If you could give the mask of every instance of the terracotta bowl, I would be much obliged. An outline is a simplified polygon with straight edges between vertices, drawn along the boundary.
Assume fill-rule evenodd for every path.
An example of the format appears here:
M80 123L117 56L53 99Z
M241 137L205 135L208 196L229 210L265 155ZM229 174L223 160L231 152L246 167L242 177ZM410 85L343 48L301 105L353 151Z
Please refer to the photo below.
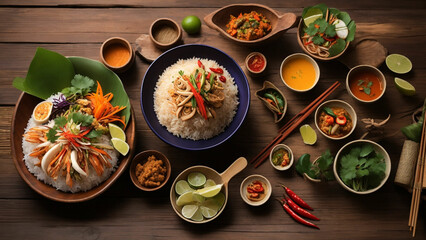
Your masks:
M303 33L304 22L303 24L303 19L301 18L298 25L298 29L297 40L299 45L305 53L316 59L325 61L335 59L339 57L343 54L344 54L347 49L348 49L350 42L347 42L347 43L343 51L337 55L336 55L332 57L323 57L310 53L305 47L302 41L301 37L304 32Z
M159 189L163 187L168 181L170 177L171 173L171 166L170 162L165 155L157 151L153 150L147 150L137 154L133 159L131 163L129 171L130 177L135 186L140 189L144 191L154 191ZM138 180L136 174L136 167L139 163L143 164L147 161L149 156L155 156L156 159L164 161L163 162L163 163L167 170L165 180L157 187L147 187L142 185Z
M149 30L149 34L152 41L156 47L162 50L166 50L178 44L182 37L182 31L178 23L173 20L169 18L159 18L152 23Z
M286 13L282 15L278 15L274 10L264 5L258 4L233 4L224 7L213 12L205 16L204 20L207 25L211 28L218 31L227 38L232 41L239 44L248 45L257 45L265 42L268 40L292 27L296 21L297 16L293 13ZM250 13L251 11L255 11L262 14L271 21L272 31L263 37L255 40L241 40L233 37L226 32L226 25L230 19L230 15L237 16L241 13Z
M131 112L131 117L128 123L125 131L130 150L127 156L122 156L115 172L106 180L99 185L86 192L73 193L60 191L49 185L37 179L33 174L29 172L23 160L22 137L28 121L31 116L33 108L42 100L26 93L22 93L16 105L12 120L11 133L11 145L13 161L18 172L24 181L35 191L41 195L49 199L61 202L65 202L69 203L86 201L94 198L102 193L110 187L126 169L130 162L134 153L135 135L135 114L132 107Z

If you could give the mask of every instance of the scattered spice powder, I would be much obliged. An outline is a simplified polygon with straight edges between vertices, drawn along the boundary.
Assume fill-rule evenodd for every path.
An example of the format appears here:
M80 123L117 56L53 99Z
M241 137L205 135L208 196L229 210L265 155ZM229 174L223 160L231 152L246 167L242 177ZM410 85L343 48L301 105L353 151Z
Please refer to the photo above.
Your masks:
M157 160L154 156L150 156L146 162L143 165L139 163L136 167L136 175L138 180L141 184L142 186L149 187L156 187L160 186L162 182L164 182L167 170L162 160Z

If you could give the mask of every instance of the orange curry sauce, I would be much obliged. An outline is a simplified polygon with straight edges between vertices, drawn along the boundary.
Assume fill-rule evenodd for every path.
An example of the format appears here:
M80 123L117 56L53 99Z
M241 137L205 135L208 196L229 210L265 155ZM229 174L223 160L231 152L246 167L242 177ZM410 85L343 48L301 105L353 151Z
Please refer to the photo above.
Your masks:
M128 48L122 44L118 43L114 43L112 44L107 46L103 51L104 58L105 60L110 66L115 67L120 67L124 65L129 61L130 57L130 52Z
M349 85L350 89L353 94L353 95L362 100L366 101L370 101L376 99L381 95L383 91L383 87L382 83L379 79L374 73L370 72L360 72L358 73L353 75L349 80ZM369 92L366 88L370 88Z

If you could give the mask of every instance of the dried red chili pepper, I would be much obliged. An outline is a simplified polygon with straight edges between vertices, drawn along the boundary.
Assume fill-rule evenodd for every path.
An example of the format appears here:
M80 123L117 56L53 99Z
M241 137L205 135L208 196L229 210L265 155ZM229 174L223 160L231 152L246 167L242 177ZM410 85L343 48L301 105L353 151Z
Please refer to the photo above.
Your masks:
M222 76L221 77L220 75L219 80L225 83L226 81L226 77Z
M223 72L223 69L219 68L210 68L211 71L215 73L222 74L223 74L224 70Z
M302 218L298 215L290 208L285 200L281 200L277 199L281 204L287 213L296 221L304 225L315 228L320 229L319 227L312 223Z
M198 62L197 62L199 67L203 69L205 69L205 68L201 61L199 59Z
M311 213L300 207L288 197L286 195L285 200L292 210L298 214L302 216L310 219L319 221L320 219L315 216Z
M281 185L285 190L288 196L295 202L300 206L306 209L313 210L313 208L311 207L301 198L290 189L287 187L283 185Z

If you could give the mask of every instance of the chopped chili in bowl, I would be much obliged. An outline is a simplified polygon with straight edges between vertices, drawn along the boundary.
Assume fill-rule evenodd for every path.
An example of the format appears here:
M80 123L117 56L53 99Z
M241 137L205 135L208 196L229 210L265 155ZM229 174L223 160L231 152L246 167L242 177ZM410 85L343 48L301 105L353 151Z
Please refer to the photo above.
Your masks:
M247 186L247 198L252 201L260 201L264 199L266 195L265 193L266 191L266 184L258 180L255 180Z

